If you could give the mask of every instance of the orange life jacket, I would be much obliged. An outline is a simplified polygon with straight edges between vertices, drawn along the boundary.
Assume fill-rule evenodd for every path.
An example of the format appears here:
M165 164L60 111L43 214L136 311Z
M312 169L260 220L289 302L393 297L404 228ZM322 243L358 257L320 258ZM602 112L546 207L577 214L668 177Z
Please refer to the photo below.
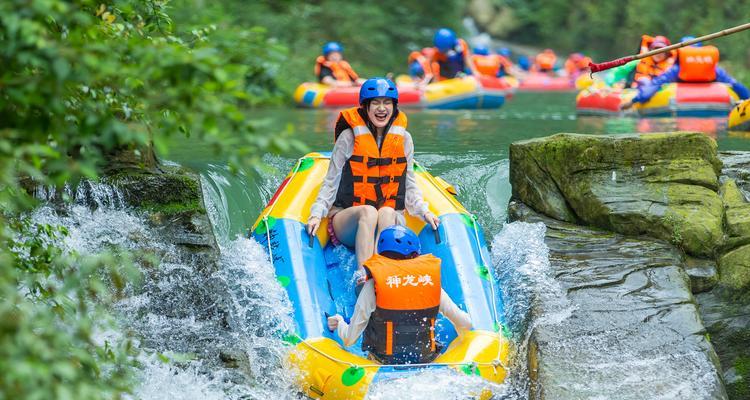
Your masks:
M702 47L684 47L679 50L679 77L680 81L689 82L713 82L716 78L716 66L719 61L720 56L718 48L709 45Z
M407 163L404 145L404 137L407 125L407 116L400 110L382 141L382 145L379 149L373 134L368 128L364 119L357 106L341 112L339 119L343 118L352 129L354 137L354 144L352 154L344 165L338 190L335 205L344 208L360 205L371 205L377 208L386 207L391 207L397 210L404 210L405 186ZM336 133L334 140L338 138L340 133Z
M404 354L420 355L420 362L430 362L438 353L439 349L435 337L435 324L440 305L441 291L441 260L429 253L413 259L401 260L394 260L375 254L364 263L364 267L374 281L376 298L376 308L371 317L365 330L362 344L363 350L373 352L383 361L389 362L389 356Z
M433 62L426 56L420 52L414 51L410 53L408 60L408 64L411 65L416 60L422 68L425 77L434 77L439 75L439 66L437 62Z
M542 52L536 56L536 63L538 67L542 70L553 70L555 65L556 59L556 54L549 52Z
M565 69L569 75L574 75L583 70L587 69L589 66L589 64L592 60L588 57L583 57L575 61L573 58L568 58L565 63Z
M650 80L663 73L674 64L674 58L670 56L664 60L658 63L655 62L651 56L640 60L635 69L634 82L634 86L640 80L647 79L645 80Z
M326 67L331 70L334 78L338 81L345 81L351 82L356 81L359 77L354 71L348 62L344 60L337 62L328 61L324 56L319 56L316 60L314 71L316 77L320 77L322 67Z
M472 55L472 60L477 70L480 74L493 77L497 76L499 71L502 64L501 61L500 56L496 55L478 55L474 54L476 55Z

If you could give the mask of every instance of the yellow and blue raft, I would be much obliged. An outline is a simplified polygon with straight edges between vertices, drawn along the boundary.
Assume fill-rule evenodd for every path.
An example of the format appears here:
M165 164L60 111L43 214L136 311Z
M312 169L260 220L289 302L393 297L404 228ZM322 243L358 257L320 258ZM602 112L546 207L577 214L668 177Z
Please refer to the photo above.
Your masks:
M458 336L451 323L441 315L435 328L437 340L446 345L441 355L431 364L381 365L367 359L361 348L361 340L346 349L335 333L327 330L327 316L338 313L347 318L351 317L356 301L353 272L357 269L352 251L344 246L332 246L327 233L327 219L323 220L316 237L307 236L304 225L329 165L330 153L310 153L297 161L253 226L251 236L267 248L279 282L286 290L293 306L296 331L285 335L285 341L295 348L290 351L287 361L297 380L301 391L312 398L333 399L363 399L373 384L400 378L434 369L439 369L486 379L486 386L466 396L489 397L491 385L503 382L506 377L509 353L508 330L505 325L502 296L497 281L492 273L488 249L478 222L455 198L455 189L438 177L434 177L415 162L416 180L431 210L442 222L436 233L420 219L407 215L405 224L419 235L423 253L430 253L442 259L441 285L458 306L470 315L474 330Z
M732 131L745 132L750 132L750 100L744 100L735 106L731 111L728 118L728 130Z

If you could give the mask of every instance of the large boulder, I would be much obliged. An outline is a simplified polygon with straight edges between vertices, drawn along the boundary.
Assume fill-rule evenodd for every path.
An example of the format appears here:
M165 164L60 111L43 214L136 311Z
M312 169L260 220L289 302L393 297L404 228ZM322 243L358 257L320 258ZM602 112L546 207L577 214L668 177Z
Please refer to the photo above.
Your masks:
M558 220L592 225L625 234L636 235L645 234L672 242L692 255L711 257L723 241L723 203L718 193L719 185L718 177L722 164L717 155L716 142L701 133L671 133L667 134L599 136L594 135L564 134L512 143L510 150L510 179L513 189L513 197L524 202L536 210Z

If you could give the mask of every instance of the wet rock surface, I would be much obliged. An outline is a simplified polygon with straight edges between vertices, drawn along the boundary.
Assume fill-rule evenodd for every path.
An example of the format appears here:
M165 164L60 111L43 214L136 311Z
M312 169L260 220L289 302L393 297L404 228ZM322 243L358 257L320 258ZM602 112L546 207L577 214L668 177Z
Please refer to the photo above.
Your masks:
M550 266L570 305L570 315L551 323L538 324L533 329L529 346L530 373L533 380L531 398L554 399L582 399L587 398L632 399L657 398L722 399L727 398L721 379L718 359L708 339L690 289L689 279L683 268L683 255L670 244L662 241L637 239L555 220L535 212L520 202L512 202L509 208L510 219L531 222L543 222L547 227L545 242L550 250ZM534 313L544 313L549 305L539 304L534 307Z
M515 142L510 146L510 178L513 189L513 197L522 201L543 214L562 221L582 223L629 235L644 234L675 243L689 253L697 256L712 257L723 239L723 207L718 193L721 165L714 141L701 133L676 133L670 134L597 136L593 135L559 134L544 138Z

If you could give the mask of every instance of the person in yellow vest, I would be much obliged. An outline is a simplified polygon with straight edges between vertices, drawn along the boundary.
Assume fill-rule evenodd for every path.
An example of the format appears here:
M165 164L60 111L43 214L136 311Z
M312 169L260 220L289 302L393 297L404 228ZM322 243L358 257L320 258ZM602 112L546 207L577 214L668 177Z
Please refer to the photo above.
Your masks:
M332 86L347 86L360 85L364 82L353 69L349 63L343 59L343 46L336 42L328 42L323 47L323 54L316 59L315 70L315 74L319 82L325 84Z
M396 86L389 78L371 78L363 84L359 93L360 106L347 109L340 113L334 129L334 145L328 170L315 201L311 207L307 228L308 235L315 235L324 216L329 218L327 228L332 242L354 248L360 272L365 261L373 255L375 240L379 234L378 229L405 222L403 212L408 211L410 215L422 218L436 230L440 220L431 213L416 182L413 166L414 149L411 135L407 130L407 115L398 109L398 92Z
M435 338L435 326L438 313L442 313L453 323L459 335L473 327L467 312L461 311L441 287L441 260L431 254L420 255L420 243L416 234L404 226L394 225L383 230L378 241L378 253L365 262L368 279L358 297L351 320L348 324L341 315L330 316L327 321L329 330L335 330L346 346L352 346L363 333L362 348L369 353L368 357L383 364L398 364L427 363L433 361L440 353L442 346Z

